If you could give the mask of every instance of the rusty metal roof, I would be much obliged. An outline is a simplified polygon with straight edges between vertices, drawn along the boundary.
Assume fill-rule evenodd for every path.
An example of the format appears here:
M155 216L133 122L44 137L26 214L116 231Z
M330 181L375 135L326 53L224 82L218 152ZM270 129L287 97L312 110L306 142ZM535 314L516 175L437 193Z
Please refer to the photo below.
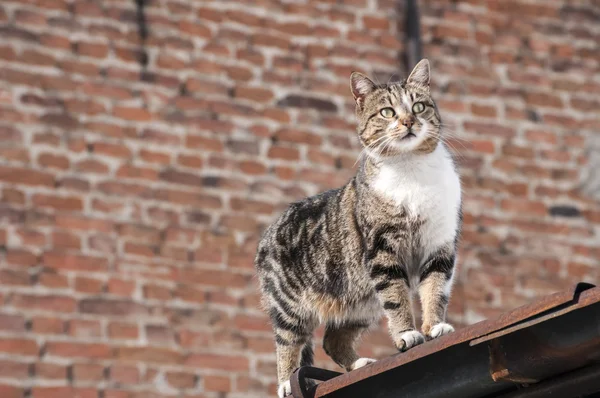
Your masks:
M372 364L345 374L309 367L300 368L291 376L293 398L342 397L348 398L357 397L388 398L410 397L429 398L439 397L458 398L505 397L590 397L592 393L600 392L600 287L581 282L569 290L544 297L532 303L508 312L493 320L488 320L460 329L453 333L428 342L403 353L382 359ZM322 381L313 387L307 380Z

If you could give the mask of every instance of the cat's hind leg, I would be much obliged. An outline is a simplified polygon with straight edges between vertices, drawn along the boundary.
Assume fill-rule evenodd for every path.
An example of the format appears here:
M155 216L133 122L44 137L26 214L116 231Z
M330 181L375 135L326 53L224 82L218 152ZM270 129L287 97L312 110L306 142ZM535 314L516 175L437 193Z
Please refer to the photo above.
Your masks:
M301 355L300 366L312 366L314 361L314 352L313 348L312 335L308 342L306 342L302 350Z
M275 335L278 384L279 382L278 395L281 398L290 395L291 391L289 379L292 374L298 367L311 365L313 359L312 342L312 332L316 326L315 322L309 319L305 319L280 312L277 308L272 308L270 314L273 325Z
M334 323L330 323L326 325L325 333L323 343L323 347L326 353L339 365L349 371L359 368L375 361L374 359L366 358L362 358L355 352L355 347L360 337L369 326L369 322L362 322L351 321L338 325Z
M278 396L282 398L291 394L290 379L293 372L300 366L308 366L312 364L312 335L309 333L298 334L293 331L275 328L276 338L276 348L277 370L279 387L278 390Z

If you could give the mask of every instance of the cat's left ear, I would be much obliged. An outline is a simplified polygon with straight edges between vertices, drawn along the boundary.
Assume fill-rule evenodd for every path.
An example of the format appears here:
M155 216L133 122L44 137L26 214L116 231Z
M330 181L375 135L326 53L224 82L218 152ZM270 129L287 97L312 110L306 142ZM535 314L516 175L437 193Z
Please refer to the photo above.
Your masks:
M422 86L429 87L430 83L430 65L428 59L422 59L413 69L410 75L407 80L407 83L409 83Z
M362 74L357 72L353 72L351 76L351 90L357 105L361 106L364 102L364 98L370 93L376 89L376 85L366 76Z

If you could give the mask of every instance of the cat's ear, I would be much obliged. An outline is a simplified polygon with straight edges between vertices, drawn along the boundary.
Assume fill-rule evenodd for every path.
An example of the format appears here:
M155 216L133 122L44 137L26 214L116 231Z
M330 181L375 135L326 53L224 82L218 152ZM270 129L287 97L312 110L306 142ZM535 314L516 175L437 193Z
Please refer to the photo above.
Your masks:
M413 69L406 82L409 83L422 86L429 87L430 83L430 65L428 59L422 59Z
M353 72L351 76L351 87L352 93L357 104L361 106L364 101L364 98L370 93L376 89L376 85L366 76L362 74L357 72Z

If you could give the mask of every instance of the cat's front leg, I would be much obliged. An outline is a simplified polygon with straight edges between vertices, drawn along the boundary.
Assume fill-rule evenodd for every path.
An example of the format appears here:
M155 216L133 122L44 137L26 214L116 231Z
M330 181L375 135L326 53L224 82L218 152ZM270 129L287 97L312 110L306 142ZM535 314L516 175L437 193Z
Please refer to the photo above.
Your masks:
M430 340L455 331L451 324L445 323L447 306L448 305L454 270L455 260L456 257L454 247L445 247L434 252L425 263L421 269L420 274L420 281L418 289L422 307L423 318L422 331Z
M405 351L415 346L424 342L424 336L415 329L411 303L408 277L406 272L398 262L397 257L390 253L381 250L373 259L368 262L368 266L370 270L370 275L378 298L382 305L388 320L389 331L396 346L400 351Z

